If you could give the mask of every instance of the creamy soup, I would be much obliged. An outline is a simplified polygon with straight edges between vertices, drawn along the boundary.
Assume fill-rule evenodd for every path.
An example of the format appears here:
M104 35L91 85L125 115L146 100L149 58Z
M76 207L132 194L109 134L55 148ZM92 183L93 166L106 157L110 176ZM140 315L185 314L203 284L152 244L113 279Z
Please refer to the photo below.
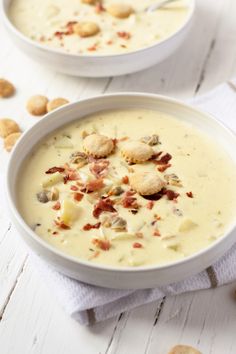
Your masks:
M145 12L147 6L153 4L153 0L146 0L124 1L118 4L116 0L93 1L89 4L82 0L13 0L11 4L9 14L12 22L18 30L28 37L40 43L54 48L58 48L69 53L78 54L118 54L132 51L149 46L167 38L177 31L186 22L190 9L191 0L179 0L164 8L151 12Z
M154 264L160 265L183 259L205 248L221 237L230 226L235 218L236 206L236 168L226 153L209 137L192 126L164 113L146 110L119 110L98 113L64 127L53 134L40 143L26 161L18 182L19 208L24 219L40 238L67 254L92 262L117 266L140 266Z

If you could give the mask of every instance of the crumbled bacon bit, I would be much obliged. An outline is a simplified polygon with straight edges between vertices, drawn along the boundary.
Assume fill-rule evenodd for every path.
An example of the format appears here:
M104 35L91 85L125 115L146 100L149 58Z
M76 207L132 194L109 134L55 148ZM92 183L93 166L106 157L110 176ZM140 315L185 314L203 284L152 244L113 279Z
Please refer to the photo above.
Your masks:
M191 192L187 192L186 194L189 198L193 198L194 197L192 192L190 191Z
M66 225L66 224L59 220L60 221L56 220L54 221L57 226L62 229L69 230L70 228L70 226Z
M133 191L126 191L123 198L122 199L122 204L124 208L138 209L139 207L138 203L137 202L137 198L136 198L132 196L136 193Z
M68 179L71 181L75 181L79 179L80 179L80 177L78 173L75 169L69 168L67 171Z
M78 21L69 21L66 25L67 31L63 34L68 35L73 34L74 32L73 26L78 23L76 22Z
M101 249L105 251L108 251L110 249L111 245L109 241L107 240L94 239L92 240L93 244L94 244Z
M75 185L73 185L69 188L73 191L78 191L78 187Z
M98 2L95 7L95 12L99 14L100 13L104 11L105 11L105 9L102 4L101 2Z
M60 210L61 209L61 205L60 201L57 201L52 207L53 210Z
M61 31L56 31L54 34L54 36L60 38L58 39L62 39L63 35L65 35L65 32Z
M165 165L169 163L169 162L172 158L172 156L168 153L166 153L166 154L162 156L159 160L155 160L155 163L158 165Z
M168 199L170 200L174 200L178 198L179 194L180 193L177 193L172 190L166 190L165 193Z
M63 36L72 35L74 32L73 26L78 22L76 21L70 21L66 24L65 28L66 26L66 31L56 31L54 34L54 36L59 38L60 39L64 38L63 37Z
M61 167L55 167L57 166L53 167L49 169L44 173L47 174L53 174L57 172L61 173L65 171L65 168Z
M65 184L67 184L68 180L69 180L69 176L67 175L63 177L64 183Z
M90 181L86 184L85 191L86 193L90 193L96 191L97 191L104 187L104 183L102 178L98 179Z
M94 206L93 215L95 218L99 218L100 214L103 212L109 212L113 213L117 211L116 210L113 206L114 202L109 198L104 198L106 199L100 199L98 203Z
M128 32L124 31L121 31L117 32L118 37L122 38L123 39L129 40L131 38L131 34Z
M149 201L147 204L147 209L152 210L153 206L154 206L154 202L153 201Z
M59 232L56 231L52 232L52 235L58 235L58 233Z
M159 167L158 166L158 171L161 172L167 171L165 170L167 169L172 166L170 165L172 164L166 164L164 165L163 165Z
M99 159L94 157L90 155L88 155L88 162L90 163L94 162L99 161ZM87 136L90 134L85 135Z
M64 184L65 184L69 181L76 181L80 179L80 177L78 173L75 169L71 168L66 168L65 171L66 171L66 175L64 177Z
M84 195L81 193L77 192L73 194L74 200L78 201L78 202L82 200Z
M122 176L122 183L127 184L129 184L129 177L128 176L124 176L123 178Z
M153 234L153 236L160 237L158 236L162 236L161 235L159 230L155 230Z
M105 177L107 176L108 172L108 167L110 163L109 160L101 159L92 162L90 168L89 166L90 171L96 178Z
M134 242L136 243L133 243L133 248L141 248L144 246L140 243L138 242Z
M101 225L101 222L99 222L93 225L88 223L89 224L84 225L83 229L84 231L88 231L92 229L99 229Z
M97 49L97 44L96 44L92 45L92 46L87 48L88 51L96 51Z

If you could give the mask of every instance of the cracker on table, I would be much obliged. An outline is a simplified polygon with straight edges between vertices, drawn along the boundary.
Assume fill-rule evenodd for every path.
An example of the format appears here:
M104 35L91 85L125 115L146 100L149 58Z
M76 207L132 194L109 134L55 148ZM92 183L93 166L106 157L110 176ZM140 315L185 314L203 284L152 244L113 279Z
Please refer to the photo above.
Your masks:
M47 109L48 99L46 96L38 95L34 95L28 100L27 105L27 109L29 113L36 116L40 116L45 114L47 113Z
M20 138L21 134L20 132L16 132L18 133L13 133L7 136L4 140L4 147L6 150L6 151L10 152L19 138Z
M13 120L8 118L2 118L4 119L0 119L0 137L5 138L9 135L13 133L21 132L20 131L19 125Z

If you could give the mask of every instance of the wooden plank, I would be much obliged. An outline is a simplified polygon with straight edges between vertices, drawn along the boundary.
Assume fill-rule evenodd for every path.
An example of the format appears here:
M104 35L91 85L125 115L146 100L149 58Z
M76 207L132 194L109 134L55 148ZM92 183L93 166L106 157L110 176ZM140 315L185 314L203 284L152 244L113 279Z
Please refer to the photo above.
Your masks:
M117 319L110 320L90 328L80 326L77 322L69 318L60 307L57 302L56 296L51 294L44 281L38 274L36 269L26 262L24 270L21 274L16 285L13 298L9 303L0 322L0 330L1 348L4 348L4 354L13 354L17 353L32 354L48 353L67 354L85 354L103 353L112 334Z
M212 45L218 43L218 36L228 36L227 32L221 32L218 27L220 22L223 21L222 13L223 9L229 9L228 4L232 3L232 0L223 1L219 0L198 0L193 28L189 37L178 51L170 58L161 64L149 69L136 74L121 77L113 79L107 91L137 91L157 93L182 98L192 97L200 87L202 83L202 76L206 70L206 66L213 52ZM221 72L224 80L224 71L229 69L221 62ZM235 57L234 53L227 51L231 59ZM224 53L224 43L222 43L222 50ZM213 78L209 76L209 84ZM232 21L234 21L234 17L231 15ZM233 39L230 44L233 46ZM227 12L228 17L231 12ZM222 31L226 30L223 26Z
M129 353L130 347L132 342L132 353L139 354L145 353L152 331L159 318L161 311L163 307L164 301L155 302L138 308L132 311L125 313L118 324L116 330L109 343L105 354L124 354Z
M197 292L167 299L159 320L153 331L148 345L144 354L156 354L167 353L169 348L179 343L187 344L197 348L204 353L225 354L234 353L236 349L235 344L235 336L232 335L232 330L236 327L235 304L232 294L235 289L235 285L230 285L214 290L210 290Z

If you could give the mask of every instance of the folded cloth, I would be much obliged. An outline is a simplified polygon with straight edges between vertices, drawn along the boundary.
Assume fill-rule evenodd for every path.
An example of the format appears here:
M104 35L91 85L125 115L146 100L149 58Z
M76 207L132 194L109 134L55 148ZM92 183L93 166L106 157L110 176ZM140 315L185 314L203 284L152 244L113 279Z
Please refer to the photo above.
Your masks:
M59 273L33 254L30 258L40 271L44 278L52 289L67 312L76 320L85 325L91 324L108 319L124 311L132 309L138 306L162 299L164 297L207 288L220 286L236 280L236 243L223 257L212 266L200 273L186 280L169 285L153 289L141 290L119 290L103 288L90 285L71 279ZM236 79L221 85L207 94L191 101L192 104L209 112L220 119L226 125L236 132Z

